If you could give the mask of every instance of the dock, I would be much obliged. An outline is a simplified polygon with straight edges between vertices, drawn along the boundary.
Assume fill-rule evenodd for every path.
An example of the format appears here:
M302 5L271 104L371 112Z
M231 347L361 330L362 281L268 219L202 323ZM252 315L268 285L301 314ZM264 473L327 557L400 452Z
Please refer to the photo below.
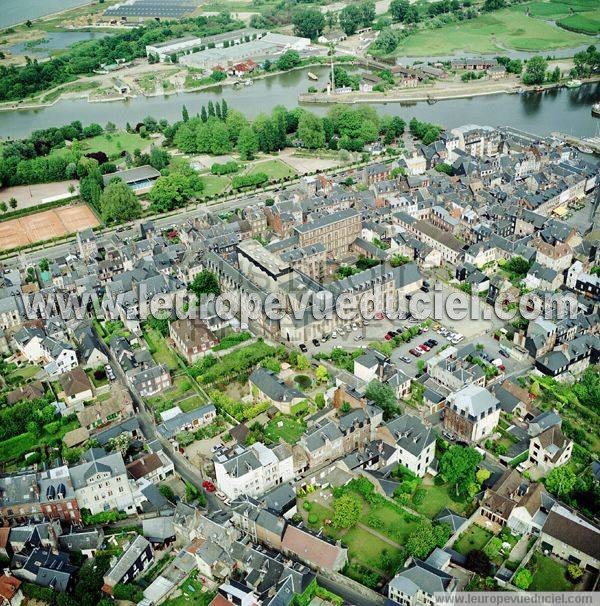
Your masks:
M594 154L600 154L600 136L584 138L558 132L553 132L552 136L563 141L568 144L577 148L590 148Z

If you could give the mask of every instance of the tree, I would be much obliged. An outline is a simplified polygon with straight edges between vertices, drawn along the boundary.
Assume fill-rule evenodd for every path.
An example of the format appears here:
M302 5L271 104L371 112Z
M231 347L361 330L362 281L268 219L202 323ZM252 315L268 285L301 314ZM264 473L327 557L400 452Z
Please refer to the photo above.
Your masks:
M325 398L324 393L320 392L316 394L315 399L315 403L317 407L319 410L324 408L325 406Z
M362 22L362 17L363 17L361 9L358 4L348 4L341 10L339 17L339 22L340 26L346 35L354 35Z
M239 135L237 142L237 149L242 160L250 160L254 159L255 155L259 148L259 142L257 134L253 131L251 127L248 126L243 128Z
M295 368L300 371L308 370L310 368L310 364L308 360L305 355L299 354L298 353L295 364Z
M390 265L395 268L406 264L410 262L410 258L405 255L398 254L394 254L390 260Z
M17 200L13 197L12 196L9 200L9 205L12 210L16 209L18 204Z
M323 383L327 382L329 378L329 374L325 366L321 365L320 365L316 368L315 373L315 377L318 383Z
M3 201L1 202L0 203L0 210L2 213L6 213L8 209L8 208L5 202Z
M421 520L415 529L410 534L407 540L406 545L407 553L416 558L423 559L428 556L435 547L442 547L451 536L452 532L449 526L442 524L433 524L428 520Z
M522 257L518 256L514 256L509 259L505 266L506 270L517 275L517 276L524 277L528 272L531 264Z
M184 105L183 104L182 111L182 118L183 122L187 122L189 119L189 114L186 106Z
M389 6L389 11L392 17L396 21L403 22L405 18L407 12L410 6L409 0L392 0Z
M376 14L375 3L370 0L365 0L359 5L361 12L361 24L363 27L367 27L371 26L375 18Z
M491 475L491 473L488 469L480 468L476 473L476 480L479 485L483 484Z
M521 568L515 575L513 580L513 584L520 589L524 590L528 589L532 582L533 578L531 571L525 568Z
M159 487L159 491L165 498L173 503L175 502L175 496L174 492L170 486L166 484L161 484Z
M440 472L444 480L450 484L454 485L456 494L466 494L469 488L475 481L475 475L478 465L481 460L481 456L474 448L452 445L442 456L440 462Z
M537 85L541 84L545 81L547 65L546 59L541 56L533 56L528 62L522 78L523 82L528 85Z
M362 511L362 505L358 496L350 493L347 493L336 499L334 501L333 505L334 513L332 521L334 527L340 529L345 529L354 527L358 521Z
M141 217L142 209L140 203L137 197L129 187L121 180L115 179L108 184L100 197L100 209L102 218L106 222L111 222L120 223Z
M570 467L564 465L554 468L545 479L546 488L551 492L559 497L564 497L569 495L572 491L577 481L577 477Z
M101 185L97 179L89 175L80 180L79 190L81 198L93 206L98 207L102 193Z
M583 575L582 569L578 566L574 564L569 564L567 567L567 575L572 582L576 583L580 581Z
M489 575L491 568L491 564L488 556L482 550L472 549L467 555L467 560L465 564L466 568L484 577Z
M277 60L276 65L279 70L288 70L298 66L300 63L300 56L298 52L293 50L286 50Z
M390 386L377 380L374 380L369 383L365 392L367 399L371 400L384 411L384 416L388 419L393 417L401 410L393 390Z
M229 132L229 136L232 142L236 144L242 130L249 127L249 123L244 114L236 110L228 110L225 122Z
M505 0L485 0L483 8L484 8L484 10L489 12L492 11L498 10L504 7L505 5Z
M305 111L300 118L297 133L304 146L309 149L314 149L323 148L325 144L325 134L322 120L313 114Z
M39 267L42 272L48 271L49 267L49 260L46 258L42 258L39 263Z
M157 212L167 212L185 206L189 201L197 196L203 191L204 185L202 180L194 170L189 167L174 171L167 175L159 177L153 186L148 196L152 203L152 209Z
M302 8L295 11L292 17L292 22L294 26L294 31L296 35L309 38L314 40L322 34L325 24L325 19L323 15L319 10L311 8Z
M217 276L209 270L203 270L197 274L189 285L188 290L195 294L199 300L203 294L213 294L217 297L221 292Z

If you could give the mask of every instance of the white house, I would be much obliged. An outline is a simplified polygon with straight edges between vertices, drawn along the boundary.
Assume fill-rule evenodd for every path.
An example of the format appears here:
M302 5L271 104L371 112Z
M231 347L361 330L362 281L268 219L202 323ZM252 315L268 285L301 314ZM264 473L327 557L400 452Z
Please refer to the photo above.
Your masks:
M228 451L220 450L215 454L214 463L217 487L232 500L242 494L255 497L260 495L276 486L293 479L294 472L292 452L286 444L280 444L270 448L258 442L248 448L239 445Z
M84 456L86 462L71 468L69 471L77 500L81 509L88 508L92 514L113 510L123 511L130 514L136 512L135 500L121 452L107 454L103 451L96 449L87 451Z
M418 417L405 414L390 421L381 428L381 434L385 441L395 446L395 451L391 458L387 460L387 465L399 463L420 477L424 476L434 459L435 451L436 435L432 428L426 428Z
M454 433L465 440L476 442L491 434L499 421L500 407L499 400L485 388L474 384L470 384L462 389L448 395L444 410L444 428Z

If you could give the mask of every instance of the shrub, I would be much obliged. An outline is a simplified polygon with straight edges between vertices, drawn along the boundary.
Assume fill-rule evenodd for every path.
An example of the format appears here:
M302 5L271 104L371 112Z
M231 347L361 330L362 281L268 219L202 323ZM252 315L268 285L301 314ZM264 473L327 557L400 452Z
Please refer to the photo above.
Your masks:
M579 581L583 575L583 570L574 564L569 564L567 568L567 575L571 581L575 582L575 583Z
M310 513L308 517L308 522L312 525L316 525L318 522L318 518L317 514L313 513Z
M309 511L312 509L312 503L309 501L304 501L303 506L304 510Z
M232 180L232 188L237 189L260 186L268 181L268 175L262 172L258 172L250 175L246 175L234 176Z
M211 166L211 173L215 175L222 175L234 173L240 171L240 166L236 161L231 161L223 164L215 163Z
M419 506L422 505L425 499L427 493L425 489L419 488L415 493L413 496L412 500L415 506Z
M515 575L513 580L513 584L520 589L525 590L529 587L532 581L532 572L525 568L521 568Z

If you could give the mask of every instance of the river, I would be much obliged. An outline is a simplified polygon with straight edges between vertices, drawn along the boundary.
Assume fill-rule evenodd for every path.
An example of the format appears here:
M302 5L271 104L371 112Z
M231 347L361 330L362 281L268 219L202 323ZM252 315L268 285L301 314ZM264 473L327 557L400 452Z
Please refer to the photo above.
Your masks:
M200 111L201 106L211 100L226 99L230 107L240 110L250 117L269 111L278 103L289 108L297 105L298 94L306 91L311 84L306 75L308 70L300 70L258 80L252 85L236 90L230 87L221 87L197 93L185 93L147 98L142 96L126 101L90 103L83 99L61 100L51 107L35 110L17 110L0 112L0 138L24 138L33 130L80 120L84 125L94 121L103 125L110 121L122 127L127 122L134 124L149 115L174 121L180 118L182 106L186 105L191 116ZM580 136L596 134L600 120L591 116L591 105L600 100L600 82L575 89L557 89L543 93L503 94L440 101L431 106L424 102L372 104L382 114L399 115L408 121L412 117L437 123L445 127L450 128L466 123L497 125L508 125L545 136L553 131L561 131ZM327 67L311 68L319 77L318 87L324 86L327 75ZM328 109L327 105L319 106L310 104L306 109L323 115Z
M3 28L27 21L37 19L41 17L90 3L90 0L0 0L0 28Z

